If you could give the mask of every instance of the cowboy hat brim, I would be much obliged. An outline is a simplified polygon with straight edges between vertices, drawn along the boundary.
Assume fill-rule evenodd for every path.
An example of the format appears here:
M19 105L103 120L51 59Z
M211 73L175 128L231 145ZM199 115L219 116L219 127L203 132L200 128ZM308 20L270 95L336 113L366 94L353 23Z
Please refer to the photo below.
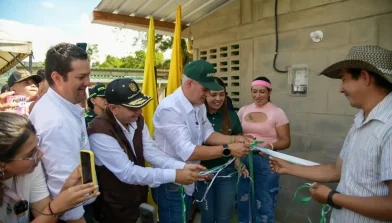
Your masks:
M344 60L342 61L341 61L331 65L322 71L319 75L323 75L328 77L330 78L337 79L341 78L341 70L344 69L350 69L350 68L366 70L379 75L388 80L388 82L392 83L392 76L386 73L369 63L361 60Z

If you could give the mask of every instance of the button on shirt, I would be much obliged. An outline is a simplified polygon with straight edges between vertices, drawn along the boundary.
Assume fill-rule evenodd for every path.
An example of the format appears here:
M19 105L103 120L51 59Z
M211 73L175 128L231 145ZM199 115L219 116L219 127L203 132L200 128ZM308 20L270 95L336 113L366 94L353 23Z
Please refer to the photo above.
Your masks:
M177 160L181 161L185 161L189 163L198 163L201 161L187 161L194 151L196 146L203 144L214 131L214 130L206 115L207 112L204 104L199 106L193 106L184 95L181 87L163 100L159 105L154 115L155 137L156 143L161 150ZM194 184L186 186L188 196L192 194L194 189Z
M390 93L371 111L366 120L364 120L364 113L362 109L356 116L353 124L345 140L340 156L343 162L340 181L337 189L341 194L360 197L383 196L387 196L390 194L386 181L392 180L392 93ZM375 222L379 223L385 221L379 221L364 216L344 208L339 210L334 209L331 216L331 222L337 223L353 222L360 223Z
M85 126L84 111L79 104L73 104L66 100L58 94L50 87L48 92L37 102L29 118L36 128L40 143L41 150L44 154L42 158L42 162L47 176L47 184L52 197L56 197L62 189L64 183L71 173L80 163L80 150L90 150L89 143ZM61 219L66 220L75 220L80 219L84 213L83 205L66 212ZM92 203L95 199L92 199L84 204Z
M143 152L145 160L155 166L159 165L162 169L143 167L134 164L128 157L116 139L105 134L100 133L96 133L89 136L92 151L94 152L95 156L96 165L100 166L104 165L109 170L121 181L128 184L147 185L151 187L156 187L162 184L175 182L176 173L175 169L183 169L185 162L175 160L157 148L155 143L151 138L147 125L144 124L144 127L142 132ZM136 156L133 143L133 139L137 126L136 122L130 123L127 130L116 118L118 124L120 125L127 139L131 146L133 154Z

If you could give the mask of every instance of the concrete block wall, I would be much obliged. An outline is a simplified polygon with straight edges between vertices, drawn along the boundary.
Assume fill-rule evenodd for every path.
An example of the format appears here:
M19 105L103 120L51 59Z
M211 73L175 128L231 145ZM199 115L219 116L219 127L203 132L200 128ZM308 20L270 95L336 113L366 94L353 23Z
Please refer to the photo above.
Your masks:
M327 163L334 162L338 156L345 137L352 124L357 109L351 107L345 97L339 93L340 81L331 79L318 75L324 68L344 58L350 48L355 45L377 45L392 50L392 0L279 0L278 14L279 24L279 53L277 61L277 67L282 70L294 64L307 64L309 68L309 80L308 95L304 97L291 97L288 92L288 75L275 72L272 66L275 48L274 8L275 0L236 0L191 27L194 40L195 58L200 58L197 52L226 45L240 44L240 86L235 87L240 91L238 106L242 106L252 102L250 94L250 84L253 79L259 76L267 76L272 82L273 90L271 100L285 111L290 121L292 146L284 152L320 163ZM294 194L296 188L306 181L291 176L282 176L277 211L277 221L283 221ZM290 222L307 222L303 206L298 202L290 214ZM306 211L314 222L321 218L321 206L312 201ZM314 43L308 35L315 30L321 30L324 34L324 39L318 43ZM304 190L303 196L310 195ZM330 185L336 188L336 183ZM183 34L189 33L186 29Z

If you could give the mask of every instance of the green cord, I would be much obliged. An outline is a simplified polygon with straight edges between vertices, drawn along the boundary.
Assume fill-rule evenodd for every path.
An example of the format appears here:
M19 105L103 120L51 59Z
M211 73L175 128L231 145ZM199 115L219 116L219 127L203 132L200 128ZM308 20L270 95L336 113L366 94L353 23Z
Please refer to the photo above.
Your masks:
M181 185L180 188L181 194L182 210L183 211L182 215L183 223L184 223L188 222L186 220L186 212L185 197L186 196L185 189L183 185Z
M308 188L312 188L312 186L305 184L297 188L297 189L294 195L294 197L288 210L285 217L284 222L286 222L293 206L294 204L297 199L298 193L301 189L305 188L310 189ZM300 199L300 202L304 205L305 209L305 215L307 218L309 223L313 223L307 214L306 210L307 208L307 203L312 199L311 195L310 197L305 197ZM326 223L326 214L329 213L324 210L328 207L328 205L324 204L323 204L322 206L320 223Z

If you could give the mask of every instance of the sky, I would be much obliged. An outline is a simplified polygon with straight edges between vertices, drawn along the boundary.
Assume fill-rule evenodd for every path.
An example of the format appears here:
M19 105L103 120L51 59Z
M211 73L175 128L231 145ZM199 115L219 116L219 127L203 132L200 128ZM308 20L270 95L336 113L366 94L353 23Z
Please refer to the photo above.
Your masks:
M140 34L136 31L127 29L116 29L113 27L96 24L91 24L92 10L99 4L100 0L51 0L47 1L33 0L0 0L0 38L9 38L26 41L31 41L33 46L34 58L33 62L37 62L44 61L46 51L52 46L58 43L63 42L75 43L80 42L85 42L89 44L98 44L99 53L98 58L100 62L104 61L106 55L111 55L119 57L129 55L133 52L141 49L141 46L133 46L134 38ZM170 59L170 52L165 52L165 59Z

